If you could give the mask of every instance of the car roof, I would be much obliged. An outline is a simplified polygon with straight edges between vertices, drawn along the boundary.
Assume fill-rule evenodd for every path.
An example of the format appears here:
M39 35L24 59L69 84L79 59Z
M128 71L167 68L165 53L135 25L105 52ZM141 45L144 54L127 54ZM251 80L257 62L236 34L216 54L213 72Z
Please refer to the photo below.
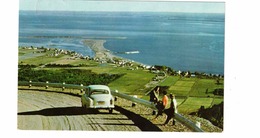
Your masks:
M88 87L91 89L103 89L110 90L108 86L104 85L89 85Z

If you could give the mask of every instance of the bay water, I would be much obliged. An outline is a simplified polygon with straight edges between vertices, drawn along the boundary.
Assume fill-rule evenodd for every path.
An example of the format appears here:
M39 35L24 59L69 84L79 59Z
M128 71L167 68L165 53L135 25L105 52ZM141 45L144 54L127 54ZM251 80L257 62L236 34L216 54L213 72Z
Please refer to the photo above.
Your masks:
M93 57L95 54L91 49L83 44L83 39L99 39L106 40L104 47L118 56L129 59L149 65L164 65L176 70L196 72L201 72L224 75L224 45L225 15L213 13L171 13L149 12L84 12L62 11L19 11L19 46L28 46L56 48L75 51L84 55ZM124 54L124 52L139 51L128 54Z

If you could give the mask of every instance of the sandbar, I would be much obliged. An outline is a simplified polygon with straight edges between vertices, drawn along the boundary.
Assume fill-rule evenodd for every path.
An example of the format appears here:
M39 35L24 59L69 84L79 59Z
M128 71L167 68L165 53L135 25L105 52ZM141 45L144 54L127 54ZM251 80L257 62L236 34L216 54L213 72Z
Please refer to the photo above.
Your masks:
M83 40L83 43L87 46L89 46L95 53L95 58L98 58L104 60L113 60L114 56L115 57L110 51L105 48L104 49L104 44L106 41L107 40L102 40L90 39L87 39Z

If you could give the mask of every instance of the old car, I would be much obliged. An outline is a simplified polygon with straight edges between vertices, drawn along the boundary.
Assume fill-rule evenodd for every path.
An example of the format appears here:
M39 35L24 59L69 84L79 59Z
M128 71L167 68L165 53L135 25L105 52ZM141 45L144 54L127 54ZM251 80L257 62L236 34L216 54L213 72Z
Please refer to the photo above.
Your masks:
M110 114L111 112L112 114L114 107L114 98L112 95L109 87L105 85L88 85L85 92L82 96L81 99L82 106L85 110L92 109L108 109Z

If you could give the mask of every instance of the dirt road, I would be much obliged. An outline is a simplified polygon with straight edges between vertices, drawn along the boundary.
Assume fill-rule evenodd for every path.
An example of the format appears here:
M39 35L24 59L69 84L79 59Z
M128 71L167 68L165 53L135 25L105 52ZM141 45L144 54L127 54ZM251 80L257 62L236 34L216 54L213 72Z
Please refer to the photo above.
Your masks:
M108 110L99 110L88 112L82 110L81 105L80 99L81 98L60 93L46 92L30 90L18 90L18 129L25 130L77 130L100 131L142 131L135 123L126 116L122 114L118 111L114 110L113 114L108 114Z

